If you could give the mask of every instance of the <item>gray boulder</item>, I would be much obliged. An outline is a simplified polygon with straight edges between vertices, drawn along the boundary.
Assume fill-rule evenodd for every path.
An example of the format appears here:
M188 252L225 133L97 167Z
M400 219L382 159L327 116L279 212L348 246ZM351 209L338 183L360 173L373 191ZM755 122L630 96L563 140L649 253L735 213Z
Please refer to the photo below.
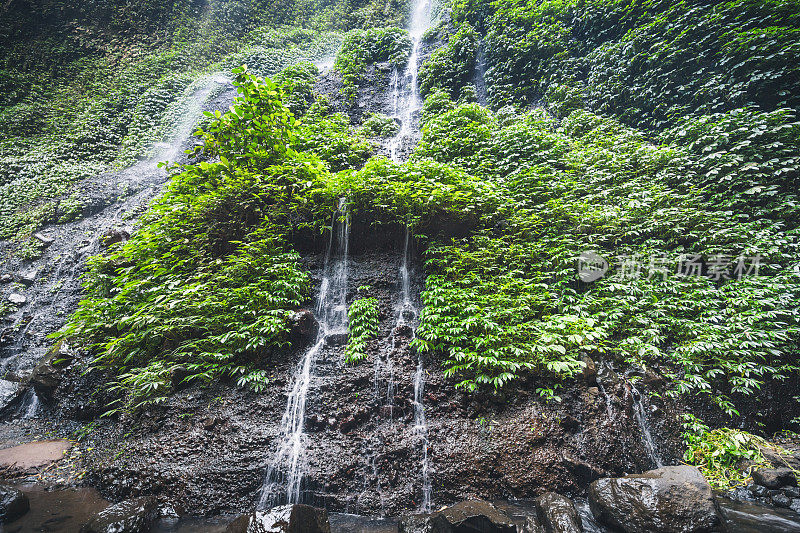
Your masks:
M468 500L456 504L434 514L430 522L430 533L516 533L516 526L508 515L490 503L482 500Z
M545 528L552 533L582 533L581 520L575 507L571 500L559 494L552 492L548 492L539 497L536 501L538 507L541 520Z
M15 520L29 511L29 501L26 495L21 491L12 487L0 485L0 523L7 523Z
M157 505L154 497L140 497L113 505L95 514L81 529L81 533L140 533L150 531L157 516Z
M60 348L57 346L46 355L37 365L26 380L26 385L32 386L39 398L45 402L49 402L53 399L54 393L61 382L62 376L60 371L53 364L56 359L61 357Z
M591 483L588 493L590 505L593 513L601 522L629 533L696 533L714 531L720 527L720 518L716 510L710 485L696 468L688 465L658 468L638 475L632 475L619 478L604 478Z
M327 511L307 505L296 504L276 507L264 512L257 511L248 515L242 515L231 523L226 530L226 533L331 533Z

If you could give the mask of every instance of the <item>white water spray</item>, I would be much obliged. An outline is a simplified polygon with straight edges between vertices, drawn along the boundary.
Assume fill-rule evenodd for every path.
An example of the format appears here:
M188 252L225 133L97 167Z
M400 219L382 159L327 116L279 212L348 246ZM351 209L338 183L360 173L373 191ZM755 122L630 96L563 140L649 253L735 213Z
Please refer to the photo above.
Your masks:
M422 100L420 96L418 84L418 71L422 36L430 26L430 0L415 0L414 8L408 30L412 43L412 50L402 78L396 70L392 73L391 85L392 93L393 117L400 121L400 130L388 143L390 158L395 161L399 161L404 152L405 147L414 143L419 135L419 127L417 123L416 116L422 108Z
M306 449L305 419L307 396L313 373L314 364L329 335L347 332L347 312L346 300L348 271L349 235L350 224L345 199L341 199L334 221L326 257L316 311L319 323L319 329L315 343L306 351L297 366L291 381L286 409L282 419L282 436L265 478L257 508L262 510L280 503L299 503L301 499L301 484L306 471L305 447Z

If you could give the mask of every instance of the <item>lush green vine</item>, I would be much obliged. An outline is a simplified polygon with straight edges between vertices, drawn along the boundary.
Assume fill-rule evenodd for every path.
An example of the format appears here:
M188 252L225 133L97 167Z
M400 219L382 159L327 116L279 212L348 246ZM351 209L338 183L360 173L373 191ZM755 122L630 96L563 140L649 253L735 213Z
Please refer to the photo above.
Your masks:
M362 297L353 301L348 308L349 332L348 342L345 351L345 355L347 363L356 363L361 362L367 358L367 352L366 347L368 341L376 337L378 331L379 321L379 317L378 302L376 298L370 297Z

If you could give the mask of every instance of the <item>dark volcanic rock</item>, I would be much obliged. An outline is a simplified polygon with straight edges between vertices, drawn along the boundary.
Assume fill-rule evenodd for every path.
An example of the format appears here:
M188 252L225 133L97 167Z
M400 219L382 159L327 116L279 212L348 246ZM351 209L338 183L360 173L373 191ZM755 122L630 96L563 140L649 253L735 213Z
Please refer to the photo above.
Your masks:
M753 472L752 477L754 482L769 489L777 489L786 486L793 486L798 484L793 469L786 467L772 469L760 469Z
M130 234L126 231L122 229L116 228L110 228L104 232L100 239L103 245L108 247L114 244L126 241L130 239Z
M61 372L54 366L54 362L58 359L66 359L71 357L68 347L61 342L57 343L37 365L31 373L27 380L27 384L33 387L38 397L43 401L48 402L52 401L55 392L61 382Z
M139 533L149 531L156 517L157 511L156 500L151 497L140 497L113 505L98 513L86 524L81 528L81 533Z
M633 475L620 478L603 478L592 483L588 490L590 504L593 512L602 522L629 533L687 533L711 531L720 526L720 519L716 511L710 485L696 468L686 465L655 469L640 475Z
M8 523L18 518L28 512L29 508L29 501L26 495L21 491L12 487L0 485L0 523Z
M410 515L406 515L401 517L399 521L398 528L400 533L429 533L430 527L431 515L425 514L414 514Z
M293 313L290 318L291 341L293 345L299 347L307 345L311 343L316 339L319 327L318 323L312 312L306 309L302 309Z
M225 533L331 533L328 515L326 510L306 505L298 504L276 507L266 512L256 512L249 515L242 515L228 526Z
M547 530L553 533L582 533L581 520L572 501L564 496L553 492L549 492L544 494L537 499L537 503L542 521Z
M795 513L785 509L773 508L751 503L736 502L723 498L718 498L717 502L722 518L725 531L740 533L795 533L800 531L800 517Z
M489 502L478 500L472 500L457 503L435 514L432 518L430 524L430 532L437 533L516 533L516 527L508 515L497 508Z

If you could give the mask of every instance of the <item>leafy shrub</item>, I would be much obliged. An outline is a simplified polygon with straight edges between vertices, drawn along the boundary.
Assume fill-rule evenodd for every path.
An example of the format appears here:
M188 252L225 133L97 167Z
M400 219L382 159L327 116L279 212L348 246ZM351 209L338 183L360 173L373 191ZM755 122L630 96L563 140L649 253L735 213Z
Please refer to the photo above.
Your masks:
M302 125L294 146L298 150L315 154L328 164L330 169L335 172L343 170L360 168L374 153L374 148L366 138L355 128L350 125L348 118L340 113L328 114L324 108L324 103L318 101L312 105Z
M313 85L316 81L319 74L319 69L312 63L306 61L290 66L278 73L276 77L276 81L281 87L284 93L284 105L296 116L302 116L314 101Z
M477 50L477 33L469 26L464 24L449 40L447 45L435 51L428 60L423 63L419 70L419 85L420 93L423 98L435 89L442 89L447 90L453 99L458 99L461 94L462 87L470 81L474 73Z
M345 92L349 95L354 95L355 88L360 83L368 65L377 62L388 61L393 67L398 68L405 64L411 49L411 41L407 31L396 27L387 27L383 28L373 28L366 30L353 30L348 33L340 50L336 57L335 68L341 73Z
M400 127L394 119L385 115L376 113L371 113L362 125L364 131L367 136L387 138L395 135L399 131Z
M318 160L300 155L287 147L297 128L291 113L283 106L276 86L241 69L235 71L240 96L229 113L215 115L207 129L199 131L204 143L197 153L215 161L184 165L163 196L151 208L138 231L123 246L91 260L86 285L88 296L61 334L92 343L97 351L95 365L115 369L120 375L119 386L127 392L124 408L134 408L164 396L169 389L169 377L178 366L188 369L190 380L208 381L227 376L261 388L266 375L257 367L268 351L287 345L288 314L308 298L308 276L299 269L298 258L286 244L286 235L314 216L307 211L304 196L320 186L321 166Z
M791 114L734 113L728 118L697 118L685 124L686 138L701 138L707 123L720 126L708 140L662 146L649 144L641 134L590 113L575 111L559 124L540 111L521 114L503 111L502 119L472 103L426 118L422 141L413 157L421 161L427 157L497 184L492 197L502 199L476 221L474 235L455 242L439 241L427 253L428 278L423 296L425 304L417 340L418 348L442 354L450 374L461 376L461 385L471 389L486 383L499 387L530 369L556 377L569 377L579 368L579 352L620 359L637 366L656 366L673 378L674 393L707 393L724 411L735 415L737 399L757 393L766 381L788 377L797 371L798 321L790 303L798 296L794 266L798 243L796 229L797 204L787 190L786 202L768 195L757 216L732 214L759 204L746 203L749 175L735 171L748 157L735 155L753 143L758 154L770 153L765 147L774 142L786 143L786 157L790 158L794 121ZM731 269L725 278L675 276L679 256L694 254L707 258L763 255L761 275L736 279ZM587 286L575 281L575 258L584 250L596 250L616 264L616 272ZM624 261L644 263L639 277L622 277ZM728 143L717 157L702 144L711 140ZM705 176L712 169L731 180L709 182ZM670 258L666 276L654 272L662 258ZM720 206L737 199L737 191L743 191L738 211ZM776 169L793 162L776 157ZM743 185L728 186L741 178Z
M661 131L687 115L721 112L751 104L769 112L785 106L798 110L800 39L796 6L790 3L743 0L722 3L702 0L675 3L659 1L608 2L604 0L576 1L482 2L464 0L456 3L455 20L477 25L486 36L490 98L495 106L511 103L529 105L539 100L553 84L578 87L587 106L596 112L613 115L630 125Z
M359 363L367 358L366 343L377 335L379 322L379 318L378 303L376 298L371 298L363 297L353 301L348 308L349 332L348 342L345 351L345 355L347 363Z
M772 466L764 457L762 449L771 448L781 452L762 438L743 431L729 428L720 428L712 430L693 415L685 414L683 418L683 439L687 449L683 457L687 463L697 466L715 490L728 490L745 484L754 470Z

